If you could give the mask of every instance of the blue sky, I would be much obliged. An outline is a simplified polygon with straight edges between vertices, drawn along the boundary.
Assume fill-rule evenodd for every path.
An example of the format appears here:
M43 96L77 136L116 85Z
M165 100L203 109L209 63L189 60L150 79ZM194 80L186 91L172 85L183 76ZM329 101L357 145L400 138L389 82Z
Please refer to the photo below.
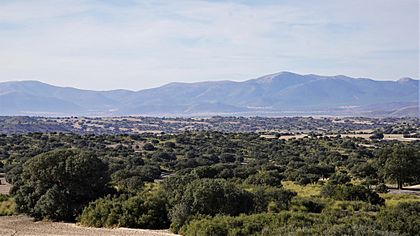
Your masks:
M305 74L335 75L340 74L356 77L365 77L381 80L396 80L402 77L419 78L419 0L309 0L305 1L279 0L253 1L249 0L175 1L97 0L1 0L0 8L0 81L21 80L37 80L57 85L91 89L106 89L125 88L135 90L153 87L175 81L189 82L213 80L234 80L239 81L281 71L289 71Z

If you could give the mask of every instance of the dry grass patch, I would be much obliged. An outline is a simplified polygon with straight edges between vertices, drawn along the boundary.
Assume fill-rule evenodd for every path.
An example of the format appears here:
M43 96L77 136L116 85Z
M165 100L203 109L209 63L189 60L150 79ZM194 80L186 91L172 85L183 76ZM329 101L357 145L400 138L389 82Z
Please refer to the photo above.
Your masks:
M7 216L12 215L15 213L15 209L16 205L14 199L11 197L6 195L0 194L0 216Z
M385 203L387 207L393 207L400 203L407 202L420 202L420 196L416 195L408 194L392 194L387 193L383 194L380 194L381 197L385 199Z
M306 197L319 196L321 187L319 184L309 184L305 186L300 185L295 183L292 181L282 181L282 184L285 189L288 189L293 191L297 193L299 195L297 196Z

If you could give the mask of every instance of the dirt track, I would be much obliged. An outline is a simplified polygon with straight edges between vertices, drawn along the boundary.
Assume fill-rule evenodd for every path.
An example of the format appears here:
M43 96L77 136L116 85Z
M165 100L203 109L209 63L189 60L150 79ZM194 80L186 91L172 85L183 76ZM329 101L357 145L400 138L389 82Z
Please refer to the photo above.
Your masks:
M406 194L420 196L420 190L418 189L410 189L406 188L402 190L394 189L390 189L389 193L392 194Z
M26 235L28 236L55 235L59 236L70 235L74 236L79 235L112 236L110 235L121 236L173 236L176 234L172 234L164 230L148 230L134 229L120 228L116 229L94 228L81 227L74 224L68 223L47 222L43 221L39 222L35 222L30 218L26 216L2 216L0 219L0 235L9 236L13 236L17 235L21 236Z

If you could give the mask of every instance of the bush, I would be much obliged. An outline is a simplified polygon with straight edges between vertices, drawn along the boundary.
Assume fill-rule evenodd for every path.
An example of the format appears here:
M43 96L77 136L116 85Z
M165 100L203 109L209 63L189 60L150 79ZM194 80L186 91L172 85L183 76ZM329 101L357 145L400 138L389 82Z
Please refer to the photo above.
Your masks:
M371 139L383 139L384 138L384 134L382 133L376 132L369 137Z
M117 226L122 227L140 228L157 229L161 229L169 227L168 213L165 200L160 193L148 193L144 192L135 196L124 199L124 196L117 198L108 197L99 199L89 204L89 206L85 208L78 221L83 225L97 227L113 227Z
M0 216L4 216L13 215L15 212L15 203L13 198L7 195L1 194L0 195Z
M223 216L219 215L213 218L195 219L190 222L181 229L180 233L185 236L194 235L206 236L221 235L278 235L274 232L280 228L292 225L298 227L311 226L316 221L316 217L313 215L298 213L282 212L280 213L265 213L249 215L241 215L236 217L230 216Z
M328 182L334 184L346 184L350 182L351 180L351 178L345 173L335 173L329 178Z
M144 185L143 181L141 176L139 176L140 174L133 171L129 171L125 169L115 171L112 175L113 186L117 188L119 192L135 193L137 191L141 190Z
M325 207L325 203L320 200L321 199L311 198L312 199L304 198L298 198L294 200L293 204L302 207L304 211L314 213L321 213L322 211Z
M328 184L322 187L321 194L324 196L330 197L336 200L359 201L369 202L370 204L379 205L384 205L385 200L376 193L364 186L360 185L350 185L352 184L345 185L340 185Z
M109 196L108 197L99 199L89 204L84 210L78 219L78 222L85 226L96 227L114 227L119 226L119 221L118 217L122 214L122 206L120 201L116 201Z
M281 181L283 178L283 176L277 171L271 170L273 171L263 171L259 172L254 175L249 176L245 181L245 183L257 185L263 185L276 186L281 187Z
M159 161L164 162L176 160L176 155L174 153L164 152L157 152L152 155L152 156L154 159L158 159Z
M205 215L214 216L218 214L235 215L242 213L252 212L253 207L252 194L236 187L234 184L230 183L223 179L198 179L187 185L181 199L174 207L171 212L171 217L172 223L171 228L176 231L178 231L182 225L195 215Z
M377 185L375 189L376 192L381 193L385 193L389 192L389 190L387 186L383 183L381 183Z
M144 150L148 151L152 151L156 150L156 149L154 145L150 143L146 143L143 147Z
M229 153L223 153L220 157L220 161L224 163L230 163L235 162L237 158L235 154Z
M278 212L282 210L288 210L291 202L292 198L296 196L296 193L292 191L281 188L278 188L266 186L261 186L256 188L254 192L253 191L254 212L258 213L265 212Z
M339 201L341 202L337 202L336 205L333 205L329 207L332 208L338 208L338 209L352 212L357 211L369 212L370 211L379 211L380 207L376 205L372 205L366 202L360 201Z
M383 230L394 231L398 232L402 235L417 235L420 231L420 202L414 202L412 203L400 203L395 207L390 209L386 209L380 212L378 216L378 222L380 226L381 226Z
M167 141L169 142L165 142L164 145L166 147L171 148L175 148L176 146L177 145L173 142Z

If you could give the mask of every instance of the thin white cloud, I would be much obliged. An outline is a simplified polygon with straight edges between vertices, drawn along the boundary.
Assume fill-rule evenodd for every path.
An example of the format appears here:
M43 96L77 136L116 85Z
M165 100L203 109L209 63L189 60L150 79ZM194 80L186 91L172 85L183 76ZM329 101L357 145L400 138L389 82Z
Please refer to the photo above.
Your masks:
M243 1L216 2L202 1L29 1L0 1L0 81L27 79L36 79L50 83L94 89L124 88L137 89L156 86L173 81L232 80L242 80L270 73L286 70L304 73L339 74L390 80L405 76L418 77L418 0L333 1L329 0L304 1L274 1L270 3L247 4Z

